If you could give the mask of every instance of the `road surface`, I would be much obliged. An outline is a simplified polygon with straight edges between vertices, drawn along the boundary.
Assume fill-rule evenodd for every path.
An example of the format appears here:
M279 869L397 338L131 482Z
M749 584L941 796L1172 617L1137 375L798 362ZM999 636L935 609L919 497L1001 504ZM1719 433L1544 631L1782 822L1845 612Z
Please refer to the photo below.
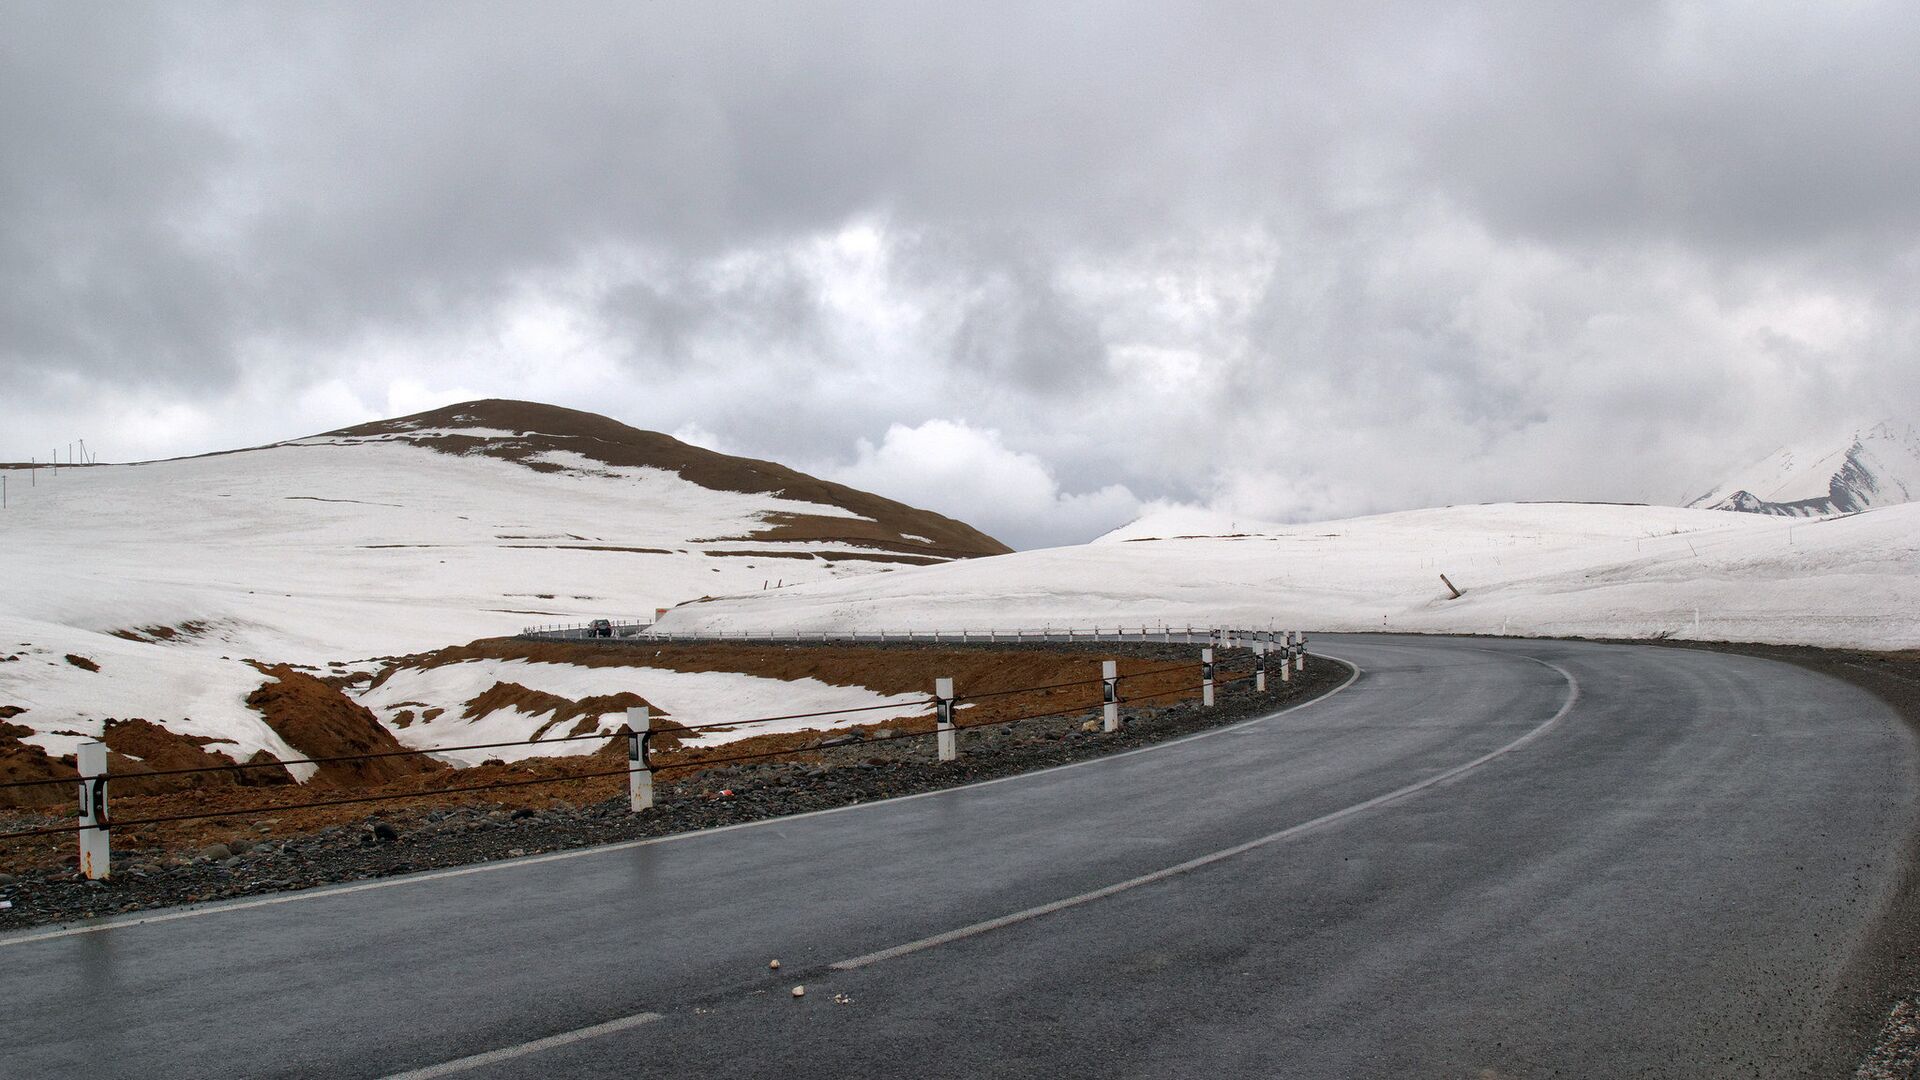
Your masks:
M1846 1075L1857 1048L1836 1015L1905 867L1915 821L1916 745L1900 718L1868 693L1792 666L1724 653L1587 643L1353 636L1317 638L1315 651L1351 662L1360 674L1337 694L1287 712L1135 753L961 789L659 841L621 845L0 938L0 1076L618 1076L1138 1076L1433 1077Z

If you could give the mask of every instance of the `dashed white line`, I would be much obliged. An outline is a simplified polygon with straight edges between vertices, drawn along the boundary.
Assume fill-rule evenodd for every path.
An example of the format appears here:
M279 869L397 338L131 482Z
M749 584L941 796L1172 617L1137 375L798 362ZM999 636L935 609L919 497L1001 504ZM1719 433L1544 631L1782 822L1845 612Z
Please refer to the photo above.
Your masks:
M663 1014L643 1012L567 1032L388 1076L384 1080L425 1080L452 1075L570 1044L631 1029L663 1019Z

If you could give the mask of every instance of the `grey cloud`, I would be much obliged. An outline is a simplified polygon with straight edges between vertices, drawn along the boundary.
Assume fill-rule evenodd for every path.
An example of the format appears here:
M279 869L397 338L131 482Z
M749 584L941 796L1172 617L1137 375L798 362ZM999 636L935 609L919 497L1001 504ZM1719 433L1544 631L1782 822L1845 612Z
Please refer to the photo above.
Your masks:
M1262 497L1266 513L1309 514L1518 493L1624 498L1651 491L1680 458L1742 454L1860 410L1920 410L1911 297L1920 286L1920 144L1905 135L1920 107L1920 15L1909 5L1329 3L620 5L603 3L236 6L13 7L0 21L0 373L10 383L0 420L32 433L102 421L80 386L149 417L299 395L381 407L383 382L553 396L670 430L691 422L761 456L844 462L891 426L951 417L998 431L1011 452L1041 454L1068 496L1122 482L1141 498ZM488 355L530 295L586 328L562 365ZM819 246L854 221L883 234L879 269L823 267ZM192 451L219 426L152 423L146 446Z

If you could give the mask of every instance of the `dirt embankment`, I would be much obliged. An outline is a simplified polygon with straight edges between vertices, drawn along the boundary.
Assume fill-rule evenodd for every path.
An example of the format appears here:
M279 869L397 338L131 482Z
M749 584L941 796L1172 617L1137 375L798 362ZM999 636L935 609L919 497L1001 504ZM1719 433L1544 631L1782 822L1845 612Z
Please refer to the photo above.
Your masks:
M108 720L101 739L108 747L108 771L115 779L115 796L154 796L219 787L265 787L293 782L285 767L234 769L234 758L207 747L217 740L177 734L144 719ZM76 770L72 755L56 758L22 740L33 732L21 725L0 724L0 782L71 778ZM0 807L63 807L75 800L71 785L51 784L31 787L0 788ZM148 777L155 772L198 768L219 769L214 772ZM249 760L263 764L274 759L261 752Z
M630 813L624 795L625 758L617 742L588 759L549 759L463 770L448 782L511 785L375 805L355 804L281 813L257 807L304 794L284 788L266 794L216 793L205 803L237 811L227 818L115 831L115 875L103 886L88 886L69 870L72 839L22 849L0 845L1 894L15 900L14 910L0 912L0 929L398 873L730 824L841 806L983 780L1119 752L1246 718L1335 688L1349 673L1343 665L1317 662L1293 682L1256 695L1243 674L1247 658L1223 656L1220 704L1212 710L1173 695L1127 707L1120 732L1101 731L1096 708L1008 725L983 725L964 714L959 761L937 762L931 739L852 739L836 731L832 745L778 760L663 770L656 778L657 804L642 814ZM441 791L432 777L411 777L383 788ZM1066 660L1077 667L1100 657L1083 652ZM146 807L122 805L123 820ZM557 776L563 782L528 784Z
M282 666L264 666L260 669L271 679L247 697L247 704L261 713L268 726L299 751L312 759L369 754L391 754L407 750L375 717L372 712L317 677ZM362 787L415 775L443 772L447 767L421 755L401 755L321 764L310 783L341 787Z
M1100 660L1120 653L1101 649L969 646L900 643L851 647L807 644L578 642L552 642L494 638L390 661L369 683L376 688L401 671L421 671L474 660L516 660L600 668L647 667L684 672L730 672L786 681L810 678L833 685L859 687L888 695L932 693L936 677L952 677L962 701L961 723L978 723L1066 708L1090 708L1100 703ZM827 734L883 728L904 732L932 729L933 715L860 724L857 717L823 718L818 726L792 733L760 736L715 748L684 743L672 733L676 726L746 719L740 715L671 717L654 706L656 734L651 745L671 762L673 752L684 751L692 758L790 749L816 743ZM501 681L463 705L468 720L509 706L546 718L538 729L543 737L571 720L567 734L586 734L603 715L648 702L632 693L573 700ZM1197 647L1171 646L1165 656L1125 656L1119 661L1124 695L1151 701L1177 701L1183 688L1190 697L1199 677ZM996 696L1012 689L1045 687L1031 694Z
M995 693L1010 689L1078 682L1080 686L1050 692L1064 696L1076 689L1088 700L1097 700L1100 660L1119 656L1123 676L1172 665L1177 669L1162 680L1129 688L1133 693L1169 690L1183 675L1198 680L1198 646L1169 646L1165 656L1130 655L1107 647L1086 648L1053 642L1044 647L896 643L853 646L773 643L651 643L619 639L601 641L555 642L496 637L422 654L392 658L368 685L376 688L402 670L425 670L472 660L518 660L589 667L652 667L684 672L731 672L784 680L811 678L833 685L863 687L882 694L931 693L936 677L952 677L959 695Z
M1197 698L1197 647L1031 645L1027 647L750 645L635 646L493 639L397 661L393 667L429 667L481 658L520 659L597 666L651 666L683 671L728 671L785 679L807 678L890 693L931 693L934 677L953 677L966 706L957 712L960 725L992 733L1029 730L1026 725L999 726L1002 720L1098 708L1100 660L1120 656L1124 699L1155 710ZM232 816L118 829L115 848L185 851L263 829L275 835L303 834L360 820L383 805L357 801L367 796L408 795L392 812L420 813L484 802L535 808L600 801L624 786L625 742L616 735L588 755L487 764L458 771L411 754L333 770L321 784L241 788L230 778L246 771L227 769L191 788L147 795L116 785L116 814L124 821L186 813ZM681 723L741 717L666 717L657 713L652 747L662 784L700 774L719 758L804 750L791 760L807 766L847 748L817 749L823 742L880 738L865 744L887 755L930 755L929 740L887 738L933 730L933 715L842 727L823 717L820 727L705 746L687 743L675 734ZM366 709L314 675L269 667L273 679L250 699L282 736L308 756L374 752L400 746ZM503 682L468 706L473 710L502 705L553 709L555 723L581 724L645 700L627 693L575 702ZM71 838L58 836L0 846L0 859L20 866L56 865L71 853ZM1251 662L1245 655L1229 654L1220 667L1223 681ZM1029 687L1046 689L967 702L964 697ZM0 822L0 832L33 824L18 815ZM354 798L346 805L294 810L299 805ZM71 789L54 785L61 804L71 801ZM226 760L187 742L191 749L224 765ZM70 758L55 775L72 775Z
M671 750L680 747L682 727L642 696L631 692L572 699L509 682L498 682L466 703L462 714L465 719L474 719L504 708L516 708L530 716L547 716L529 737L536 740L553 737L556 728L572 720L572 726L558 734L571 737L589 736L602 726L603 718L609 714L623 714L628 708L647 707L651 713L651 746L658 750Z

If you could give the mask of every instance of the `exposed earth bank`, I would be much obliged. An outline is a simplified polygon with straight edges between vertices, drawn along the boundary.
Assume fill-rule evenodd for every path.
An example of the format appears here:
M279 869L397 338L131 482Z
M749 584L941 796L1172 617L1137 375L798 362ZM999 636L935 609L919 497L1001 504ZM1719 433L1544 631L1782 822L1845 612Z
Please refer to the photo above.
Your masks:
M1249 653L1223 650L1217 706L1204 710L1197 701L1197 647L1051 644L976 650L1031 653L1009 688L1044 684L1017 680L1070 669L1081 684L1032 695L987 699L961 714L960 760L937 763L931 737L906 737L932 728L931 719L774 737L659 758L654 809L637 815L628 811L624 776L570 777L625 769L624 749L612 744L591 757L532 761L415 775L351 792L279 786L271 790L224 788L164 797L235 808L231 817L161 827L145 841L116 834L112 877L86 882L70 867L71 835L21 851L0 849L1 930L377 877L732 824L943 788L1096 757L1243 720L1324 694L1350 677L1346 666L1317 657L1289 684L1272 677L1266 695L1254 691ZM1129 688L1120 732L1099 731L1099 688L1084 684L1092 660L1123 655L1122 670L1156 671ZM403 791L544 779L556 781L379 804L241 814L244 807ZM947 666L965 647L901 645L879 647L906 667ZM823 743L832 745L768 761L701 766L697 759ZM21 810L0 823L0 832L63 819ZM130 799L115 811L131 819Z

